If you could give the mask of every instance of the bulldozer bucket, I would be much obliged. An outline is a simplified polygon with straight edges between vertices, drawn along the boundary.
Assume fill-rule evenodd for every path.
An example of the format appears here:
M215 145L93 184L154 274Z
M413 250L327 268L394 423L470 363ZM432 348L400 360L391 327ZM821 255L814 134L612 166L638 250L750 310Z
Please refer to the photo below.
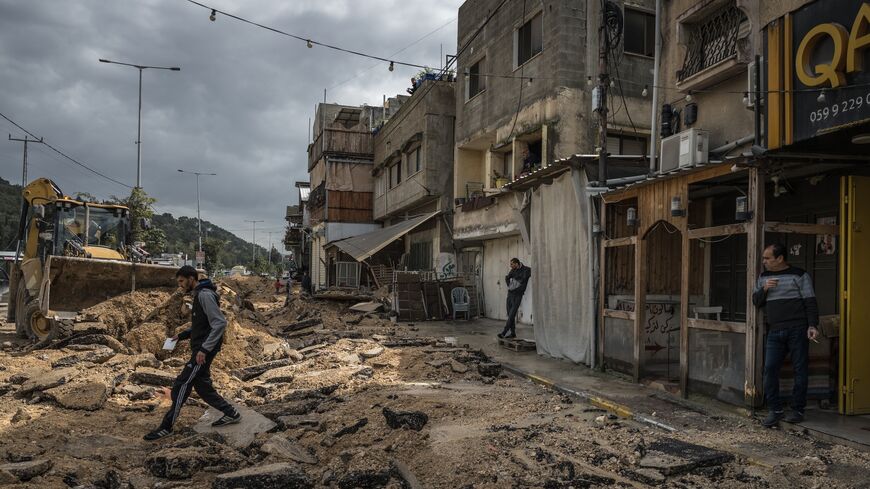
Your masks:
M45 273L41 289L41 310L47 317L75 313L111 298L137 289L158 287L175 286L176 267L77 257L49 256L47 260Z

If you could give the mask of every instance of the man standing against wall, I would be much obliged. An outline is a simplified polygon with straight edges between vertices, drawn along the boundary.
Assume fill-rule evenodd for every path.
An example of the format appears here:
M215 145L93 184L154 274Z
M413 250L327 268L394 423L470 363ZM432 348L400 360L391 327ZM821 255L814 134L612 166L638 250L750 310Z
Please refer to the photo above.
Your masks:
M508 286L507 305L507 312L508 318L503 331L497 336L500 338L515 338L516 316L529 280L531 275L531 269L523 264L516 258L512 258L510 264L511 270L505 278L505 282Z
M800 423L804 418L808 381L809 340L815 341L818 336L819 313L811 277L806 271L789 265L786 260L786 247L779 243L766 246L762 257L765 270L757 280L752 297L755 306L764 308L767 331L763 385L765 398L770 412L761 424L766 427L776 426L780 420L792 423ZM785 417L779 393L779 376L781 367L787 354L791 356L794 372L794 382L791 404L791 412Z

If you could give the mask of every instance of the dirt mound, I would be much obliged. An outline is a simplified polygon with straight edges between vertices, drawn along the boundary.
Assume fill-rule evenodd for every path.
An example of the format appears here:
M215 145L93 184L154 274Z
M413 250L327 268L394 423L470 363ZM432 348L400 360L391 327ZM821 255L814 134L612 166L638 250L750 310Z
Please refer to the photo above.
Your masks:
M131 329L143 322L153 311L168 302L173 295L174 290L170 288L155 288L138 290L115 297L84 310L79 315L81 320L87 322L100 322L106 327L107 333L119 337L125 334Z

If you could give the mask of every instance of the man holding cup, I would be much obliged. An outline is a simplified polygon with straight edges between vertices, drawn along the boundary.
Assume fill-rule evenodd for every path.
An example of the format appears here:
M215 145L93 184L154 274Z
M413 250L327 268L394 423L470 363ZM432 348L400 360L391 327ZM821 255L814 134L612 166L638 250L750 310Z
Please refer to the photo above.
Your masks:
M812 279L806 271L789 265L786 260L786 247L779 243L767 246L764 250L762 259L765 270L756 281L752 297L755 306L764 308L767 336L765 346L765 355L763 387L769 413L762 423L766 428L775 426L782 420L791 423L798 423L804 420L808 380L809 340L816 341L818 336L819 314ZM787 354L791 356L794 372L794 383L791 402L791 412L785 416L779 394L779 376L781 367Z

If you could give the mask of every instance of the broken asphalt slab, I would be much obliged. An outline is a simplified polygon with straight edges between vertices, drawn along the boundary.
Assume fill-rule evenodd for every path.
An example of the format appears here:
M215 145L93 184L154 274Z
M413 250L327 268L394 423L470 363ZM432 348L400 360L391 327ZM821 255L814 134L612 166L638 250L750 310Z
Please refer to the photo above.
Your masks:
M267 432L275 428L277 424L268 418L253 410L244 406L232 403L235 408L242 416L241 421L235 424L212 428L211 423L223 416L221 412L211 407L194 427L195 432L203 434L217 433L231 446L237 449L244 449L251 445L259 433Z
M270 489L279 487L286 488L309 489L314 487L313 483L308 477L298 466L287 463L277 463L268 465L253 467L218 475L213 484L213 489Z
M53 465L52 460L33 460L15 463L11 463L0 465L0 472L5 472L10 474L20 481L24 482L28 481L49 471Z
M689 472L696 468L720 465L734 459L732 454L700 445L685 442L671 438L662 438L649 445L644 456L639 462L639 467L647 469L654 469L665 475L675 475Z

